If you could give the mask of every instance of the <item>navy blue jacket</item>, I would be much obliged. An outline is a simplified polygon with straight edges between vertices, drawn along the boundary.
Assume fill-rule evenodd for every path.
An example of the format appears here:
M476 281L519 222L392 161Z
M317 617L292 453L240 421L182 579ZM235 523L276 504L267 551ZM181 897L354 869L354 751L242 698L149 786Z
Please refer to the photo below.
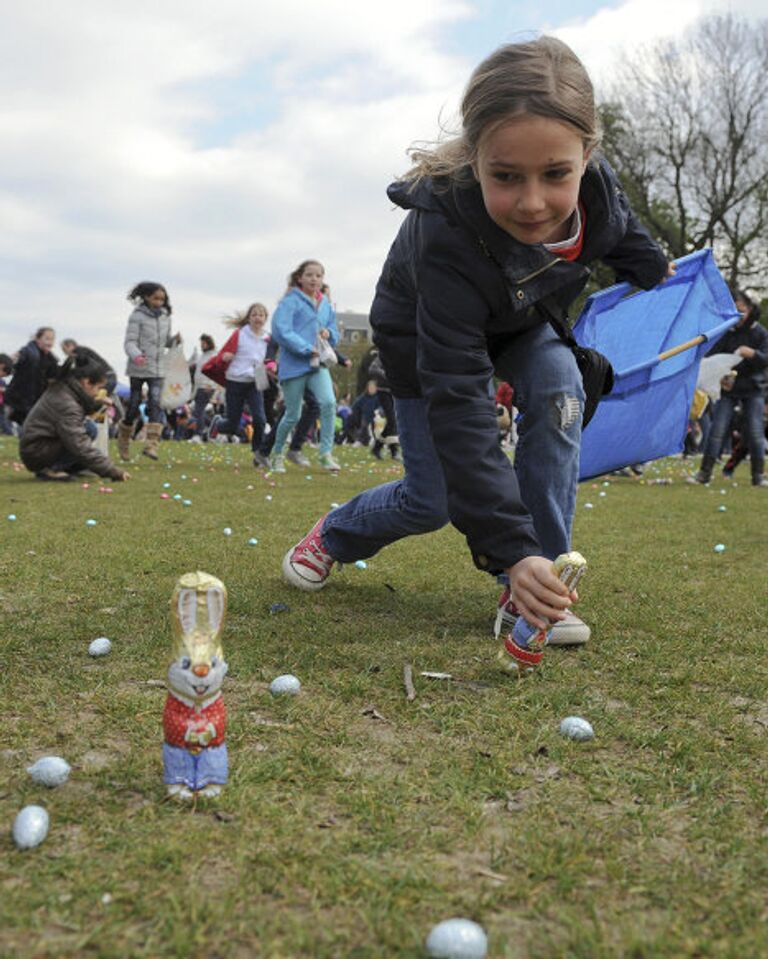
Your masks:
M487 214L478 185L464 186L426 179L412 189L410 183L396 182L387 191L394 203L409 211L390 250L378 282L370 320L393 394L397 397L426 397L431 432L445 475L450 520L465 535L477 566L492 573L508 568L526 556L542 554L529 513L522 502L514 470L499 445L495 409L487 388L494 372L493 359L514 340L515 335L545 321L533 306L545 296L566 308L582 290L591 272L586 264L598 258L614 269L618 278L644 288L655 286L667 272L667 258L632 213L626 196L606 162L588 168L581 182L580 199L586 213L582 254L572 263L560 259L540 244L523 245L497 226Z
M740 346L748 346L755 350L755 356L749 359L744 358L735 366L736 374L730 396L743 397L758 395L765 391L768 380L768 331L759 322L756 316L748 316L745 321L730 329L706 355L735 353Z

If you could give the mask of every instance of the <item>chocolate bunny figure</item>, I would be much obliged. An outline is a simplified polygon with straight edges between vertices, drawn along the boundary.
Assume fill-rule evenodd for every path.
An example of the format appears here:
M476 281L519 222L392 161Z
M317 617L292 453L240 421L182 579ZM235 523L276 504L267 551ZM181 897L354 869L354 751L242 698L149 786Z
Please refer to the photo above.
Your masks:
M164 778L169 796L190 800L195 796L216 796L227 781L228 767L227 747L225 743L226 713L221 689L228 667L224 660L220 638L226 613L227 593L224 583L209 574L199 571L182 575L175 586L171 601L171 615L174 637L173 660L168 669L168 691L163 718L165 741L163 746Z

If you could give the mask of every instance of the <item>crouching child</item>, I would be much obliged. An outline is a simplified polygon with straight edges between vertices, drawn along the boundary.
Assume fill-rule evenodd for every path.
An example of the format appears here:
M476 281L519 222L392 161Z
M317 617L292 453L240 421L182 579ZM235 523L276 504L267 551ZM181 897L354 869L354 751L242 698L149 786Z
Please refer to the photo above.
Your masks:
M130 475L116 466L94 446L86 430L85 418L101 410L103 391L111 368L98 354L86 347L78 346L57 371L56 378L51 381L43 394L33 407L25 421L20 439L20 457L25 466L41 480L69 481L78 473L86 470L114 480L126 480Z

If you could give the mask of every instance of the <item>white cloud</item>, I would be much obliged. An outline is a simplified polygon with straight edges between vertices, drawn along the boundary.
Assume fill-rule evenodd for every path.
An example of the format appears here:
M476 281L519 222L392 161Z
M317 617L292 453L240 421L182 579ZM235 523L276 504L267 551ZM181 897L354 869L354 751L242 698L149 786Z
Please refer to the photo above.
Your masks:
M258 298L273 306L283 290L285 276L304 256L319 256L326 264L340 308L367 309L382 260L399 221L383 194L387 183L406 163L404 151L410 140L436 132L436 108L460 89L469 65L440 49L440 31L471 12L467 4L401 1L352 7L340 0L314 4L293 0L276 5L237 0L110 3L74 0L65 7L34 1L13 9L13 27L0 42L0 79L13 96L0 107L0 211L4 225L0 240L1 349L16 349L40 321L96 347L122 370L122 334L129 306L124 294L140 278L155 278L169 286L179 324L190 347L201 330L217 331L219 316ZM211 145L207 128L234 107L232 139ZM238 130L252 108L266 111L267 124ZM252 71L260 82L255 90L239 79Z

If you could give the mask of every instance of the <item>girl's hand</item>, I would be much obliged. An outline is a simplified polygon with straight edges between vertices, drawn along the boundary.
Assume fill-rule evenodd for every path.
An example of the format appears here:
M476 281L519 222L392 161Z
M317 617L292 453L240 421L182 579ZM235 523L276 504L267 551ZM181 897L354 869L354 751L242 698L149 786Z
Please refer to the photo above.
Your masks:
M555 623L565 618L564 612L578 597L576 591L569 593L566 587L553 572L552 562L544 557L536 556L528 556L507 570L509 578L511 598L519 611L530 624L540 629L547 629L546 619Z
M754 349L745 345L742 345L735 351L744 358L751 359L754 357L755 353Z
M231 352L227 351L222 354L222 360L227 363L231 362L234 358L235 354Z
M134 357L134 363L138 366L142 366L146 364L147 360L146 356L142 354Z
M326 328L321 328L319 333L320 337L324 339L328 339L330 335L329 330Z
M661 279L660 283L664 283L668 279L675 276L677 270L677 266L676 262L672 261L668 263L666 275Z

